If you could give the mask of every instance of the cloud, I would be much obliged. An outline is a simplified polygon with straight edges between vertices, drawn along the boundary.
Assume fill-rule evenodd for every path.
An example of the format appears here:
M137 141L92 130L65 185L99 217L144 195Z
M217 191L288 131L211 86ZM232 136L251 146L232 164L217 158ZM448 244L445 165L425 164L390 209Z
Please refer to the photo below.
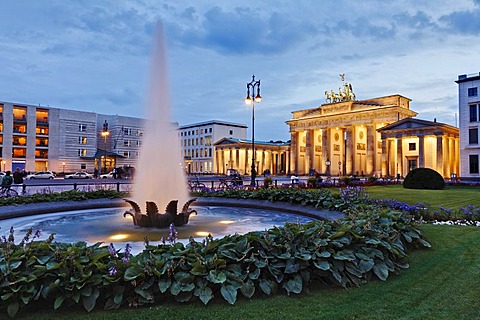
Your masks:
M315 32L315 28L310 24L302 20L292 19L286 15L276 12L270 13L258 12L248 7L236 7L231 12L217 6L207 10L204 14L200 25L194 24L187 28L185 24L182 29L178 24L172 23L169 28L175 39L186 47L196 47L212 49L222 54L240 54L253 53L265 55L286 52L308 36ZM195 11L189 8L188 15L194 15Z
M447 15L442 16L439 20L445 24L445 29L453 33L469 35L480 35L480 8L475 7L470 10L464 11L457 11ZM475 1L475 5L480 5L480 0Z

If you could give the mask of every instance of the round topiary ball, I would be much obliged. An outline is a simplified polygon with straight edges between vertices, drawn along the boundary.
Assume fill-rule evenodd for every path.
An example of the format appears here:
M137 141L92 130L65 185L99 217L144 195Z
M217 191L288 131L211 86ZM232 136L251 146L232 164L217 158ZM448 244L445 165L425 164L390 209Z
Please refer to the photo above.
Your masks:
M414 189L426 189L437 190L444 189L445 185L445 182L442 176L436 171L432 169L428 168L416 168L409 172L405 178L403 184L403 188Z

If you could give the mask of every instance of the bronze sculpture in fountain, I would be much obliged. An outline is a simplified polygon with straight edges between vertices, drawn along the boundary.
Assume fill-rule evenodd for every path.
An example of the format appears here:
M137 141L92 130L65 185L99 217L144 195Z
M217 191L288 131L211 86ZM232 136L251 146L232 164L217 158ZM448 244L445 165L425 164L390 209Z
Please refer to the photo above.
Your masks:
M146 214L142 213L137 203L132 200L123 199L132 206L132 209L125 212L124 217L128 215L132 216L134 224L143 227L147 227L164 228L169 227L172 223L177 227L188 223L190 214L195 213L196 215L198 211L189 209L190 204L197 199L192 199L186 202L182 208L181 212L177 214L177 208L178 200L172 200L167 206L164 213L159 213L157 203L146 201Z

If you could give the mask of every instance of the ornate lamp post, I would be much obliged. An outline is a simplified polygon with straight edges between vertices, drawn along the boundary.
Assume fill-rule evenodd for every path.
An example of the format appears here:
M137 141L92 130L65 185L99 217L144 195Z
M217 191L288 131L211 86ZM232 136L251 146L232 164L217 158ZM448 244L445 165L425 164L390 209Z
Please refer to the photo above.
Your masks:
M62 171L63 175L65 175L65 164L67 163L63 162L62 163L63 169L63 173Z
M329 159L328 158L325 162L326 168L326 175L329 176L330 176L330 167L331 163Z
M342 174L342 172L341 168L342 162L339 161L338 163L339 171L339 176L343 175Z
M105 147L104 154L104 168L103 172L106 173L107 173L107 161L106 163L107 157L107 137L108 137L110 133L108 130L108 124L106 119L105 122L103 125L103 131L102 129L101 135L104 139L104 149Z
M247 87L247 96L245 99L245 103L252 106L252 154L251 177L251 181L250 186L256 186L255 178L256 178L255 152L254 129L254 108L255 102L260 103L262 99L260 92L260 80L255 81L255 77L256 76L252 75L252 81L246 85ZM250 97L250 89L252 93Z

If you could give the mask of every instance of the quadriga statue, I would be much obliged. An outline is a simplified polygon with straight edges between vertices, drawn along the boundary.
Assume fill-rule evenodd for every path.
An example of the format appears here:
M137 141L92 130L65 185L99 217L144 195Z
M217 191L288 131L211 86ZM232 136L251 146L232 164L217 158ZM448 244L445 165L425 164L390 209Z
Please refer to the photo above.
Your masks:
M188 223L190 214L194 213L197 214L196 210L189 209L190 204L196 200L196 198L190 200L185 203L180 213L177 213L178 200L172 200L167 206L164 213L159 213L157 204L153 202L146 202L146 214L142 213L137 203L132 200L123 199L132 206L132 209L128 210L124 213L124 218L128 215L132 216L134 224L143 227L147 227L164 228L169 227L172 223L176 226L181 226Z

